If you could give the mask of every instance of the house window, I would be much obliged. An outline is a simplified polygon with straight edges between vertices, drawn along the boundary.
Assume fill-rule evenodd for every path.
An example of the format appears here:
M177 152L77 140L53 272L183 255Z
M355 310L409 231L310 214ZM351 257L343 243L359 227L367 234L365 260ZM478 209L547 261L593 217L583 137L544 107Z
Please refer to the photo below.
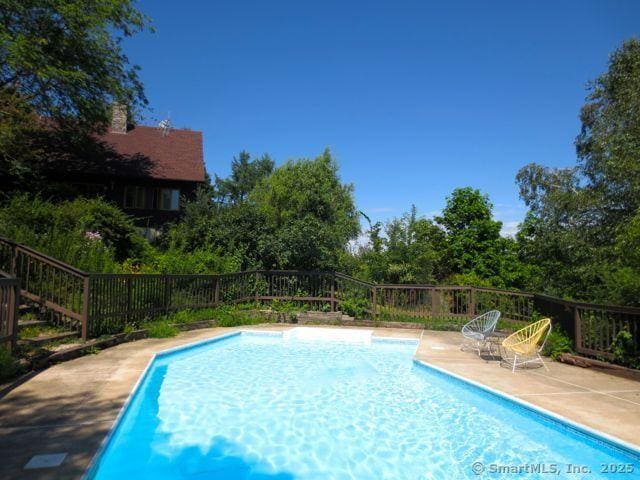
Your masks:
M143 187L139 187L127 186L125 188L124 203L124 207L127 208L143 209L146 208L146 189Z
M180 191L177 189L158 189L158 208L161 210L175 211L179 210L179 203Z

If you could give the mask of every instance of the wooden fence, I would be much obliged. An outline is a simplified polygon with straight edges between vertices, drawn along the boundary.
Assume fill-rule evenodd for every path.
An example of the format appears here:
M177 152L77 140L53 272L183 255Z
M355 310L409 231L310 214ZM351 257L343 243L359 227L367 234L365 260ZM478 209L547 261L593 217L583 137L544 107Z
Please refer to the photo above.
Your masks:
M377 285L334 272L258 270L216 275L167 275L99 274L86 273L22 245L0 238L0 273L21 277L22 296L39 304L50 311L53 319L79 329L83 338L122 331L125 325L133 324L178 310L206 308L224 304L283 301L296 303L302 307L334 311L344 307L359 308L366 317L373 319L423 322L427 319L447 319L456 324L462 324L467 319L492 309L500 310L504 319L522 322L532 321L538 315L550 317L565 330L574 341L576 352L611 359L611 347L620 331L629 331L636 352L640 351L640 308L587 304L532 293L464 286L416 285Z
M15 347L17 339L18 323L18 313L20 294L20 281L16 278L0 278L0 347L5 347L11 350Z
M493 309L501 310L503 318L516 321L529 321L534 317L533 294L511 291L474 287L422 285L371 285L375 289L376 305L376 312L384 312L387 317L415 317L463 318L468 318Z
M631 336L636 355L640 355L640 308L609 305L602 305L571 301L539 294L534 294L534 304L536 311L545 316L551 317L555 323L561 326L573 340L575 350L581 354L612 359L613 355L611 347L620 332L628 332Z
M325 272L279 271L254 270L227 274L211 275L136 275L88 274L89 308L87 320L88 336L119 332L126 325L157 317L179 310L208 308L224 304L255 302L287 301L322 308L334 309L340 303L335 288L337 274Z

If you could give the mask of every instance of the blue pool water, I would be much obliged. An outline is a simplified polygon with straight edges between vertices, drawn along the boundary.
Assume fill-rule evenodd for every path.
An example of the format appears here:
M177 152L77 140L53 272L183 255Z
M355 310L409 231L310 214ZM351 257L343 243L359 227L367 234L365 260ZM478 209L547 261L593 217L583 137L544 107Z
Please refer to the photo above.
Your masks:
M154 479L244 479L251 480L334 479L339 480L378 479L552 478L557 468L557 478L640 478L640 461L633 451L619 449L505 400L413 361L416 342L373 341L370 345L283 339L281 335L242 334L157 357L95 465L91 477L97 480Z

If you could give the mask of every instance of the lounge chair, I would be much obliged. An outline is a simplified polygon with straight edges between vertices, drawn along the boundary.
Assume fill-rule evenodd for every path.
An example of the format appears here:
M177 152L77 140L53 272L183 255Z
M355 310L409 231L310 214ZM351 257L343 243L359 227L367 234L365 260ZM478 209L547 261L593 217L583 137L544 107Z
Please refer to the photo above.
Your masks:
M503 360L507 365L512 366L512 372L515 372L516 366L526 364L532 362L540 362L544 368L548 371L546 364L544 363L540 354L551 330L551 322L549 317L535 322L515 332L503 340L502 345L506 353L505 357Z
M481 348L483 345L489 347L489 351L491 351L490 344L487 340L488 338L494 331L501 314L498 310L491 310L475 318L463 326L461 332L464 338L463 344L461 346L461 350L470 347L478 352L479 356L481 353Z

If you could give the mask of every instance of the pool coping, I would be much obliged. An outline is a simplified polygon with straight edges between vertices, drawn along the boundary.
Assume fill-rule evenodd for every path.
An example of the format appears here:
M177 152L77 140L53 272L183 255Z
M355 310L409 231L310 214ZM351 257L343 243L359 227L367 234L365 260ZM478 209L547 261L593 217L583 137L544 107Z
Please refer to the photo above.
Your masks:
M554 412L478 382L459 375L420 359L415 358L422 339L423 331L420 338L414 339L372 335L372 340L380 340L390 343L416 343L416 349L413 354L412 361L423 368L430 369L470 386L512 403L563 427L571 429L579 434L608 447L622 452L633 457L640 462L640 448L617 437L581 424ZM99 463L100 458L109 444L130 404L147 376L156 359L175 353L193 349L204 345L216 343L243 334L262 336L283 336L283 331L269 331L249 329L240 329L231 332L157 351L151 357L130 392L111 425L108 432L104 437L82 476L80 480L91 480Z

